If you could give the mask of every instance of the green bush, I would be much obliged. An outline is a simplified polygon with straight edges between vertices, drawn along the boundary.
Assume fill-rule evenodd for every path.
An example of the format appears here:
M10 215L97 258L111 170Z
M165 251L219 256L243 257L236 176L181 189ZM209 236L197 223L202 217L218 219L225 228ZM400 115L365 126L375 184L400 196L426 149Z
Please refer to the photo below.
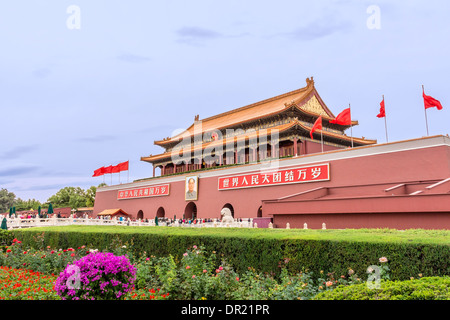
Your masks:
M387 281L381 280L379 289L373 287L371 288L365 283L348 286L339 286L333 290L321 292L312 299L315 300L450 300L450 293L449 289L450 283L450 277L424 277L424 278L401 281Z
M6 230L0 229L0 250L5 248L8 244L12 243L12 241L14 237L12 232Z
M292 275L307 269L314 274L316 280L322 271L343 275L351 268L361 276L367 274L367 268L371 265L377 264L380 257L387 257L389 262L390 276L391 280L406 280L421 273L425 276L441 276L450 275L450 241L449 230L408 230L404 231L385 229L334 230L272 229L206 228L106 226L69 226L65 227L31 228L11 231L15 236L28 246L35 246L57 248L78 247L82 245L101 250L109 250L116 243L127 245L127 253L131 258L140 256L145 252L156 257L172 256L175 261L180 261L186 248L193 243L204 247L209 251L216 251L220 258L225 258L232 265L238 273L244 273L251 266L259 272L280 275L279 262L288 259L289 263L286 267Z
M210 253L205 251L203 247L198 247L194 245L185 252L179 263L175 262L172 256L158 258L153 256L146 258L142 257L136 265L137 269L135 286L137 290L143 290L157 288L160 292L169 293L169 298L179 300L308 300L321 291L331 289L321 284L332 279L326 278L313 281L310 273L304 272L294 275L290 275L285 267L288 262L285 262L278 277L265 273L261 273L250 267L240 275L225 259L221 260L214 250ZM340 279L339 283L350 284L354 280L350 279Z

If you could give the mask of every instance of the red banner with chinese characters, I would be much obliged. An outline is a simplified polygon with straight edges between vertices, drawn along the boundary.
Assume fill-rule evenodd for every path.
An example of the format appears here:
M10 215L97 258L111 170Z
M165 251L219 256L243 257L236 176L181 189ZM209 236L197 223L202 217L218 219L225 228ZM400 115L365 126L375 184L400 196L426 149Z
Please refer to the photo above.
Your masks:
M256 172L251 174L247 174L221 177L218 180L218 190L226 190L233 189L254 187L271 186L295 183L299 183L321 181L325 181L330 180L330 174L329 163L309 166L295 167L267 172Z
M119 200L130 199L159 196L168 196L169 194L170 184L163 184L161 185L149 186L130 189L123 190L119 190L117 199Z

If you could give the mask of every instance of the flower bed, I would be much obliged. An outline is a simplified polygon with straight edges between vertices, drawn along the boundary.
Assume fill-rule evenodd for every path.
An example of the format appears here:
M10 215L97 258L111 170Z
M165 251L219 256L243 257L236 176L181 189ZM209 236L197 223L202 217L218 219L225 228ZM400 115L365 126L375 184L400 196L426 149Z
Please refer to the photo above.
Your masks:
M16 269L9 267L0 266L0 300L56 300L60 298L53 289L54 283L56 279L56 275L47 275L29 270L23 269Z
M390 258L382 256L378 258L376 264L366 267L367 273L364 280L353 270L349 268L343 273L329 273L321 271L317 275L305 268L297 274L289 270L290 258L285 258L278 262L279 273L271 273L259 271L250 265L244 272L238 272L223 253L209 252L202 246L193 246L181 254L181 259L170 255L157 257L144 251L139 255L129 254L132 244L118 242L112 243L108 251L101 252L83 245L77 248L57 249L47 247L40 249L25 248L20 240L14 239L0 253L0 284L1 288L0 299L89 299L160 300L164 299L183 300L307 300L322 296L332 298L332 295L320 295L321 293L333 291L337 288L352 288L357 284L373 293L368 285L374 279L380 281L382 285L391 285L390 276ZM397 294L396 297L420 297L413 294ZM427 298L433 295L432 287L427 293ZM412 288L407 284L399 288Z

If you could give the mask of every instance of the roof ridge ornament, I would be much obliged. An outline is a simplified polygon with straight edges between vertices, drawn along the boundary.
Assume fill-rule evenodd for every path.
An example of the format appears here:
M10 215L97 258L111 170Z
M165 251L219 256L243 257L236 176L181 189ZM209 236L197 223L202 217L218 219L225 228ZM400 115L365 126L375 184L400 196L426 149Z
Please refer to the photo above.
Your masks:
M310 86L314 86L314 83L313 76L309 77L311 78L306 78L306 82L308 87Z

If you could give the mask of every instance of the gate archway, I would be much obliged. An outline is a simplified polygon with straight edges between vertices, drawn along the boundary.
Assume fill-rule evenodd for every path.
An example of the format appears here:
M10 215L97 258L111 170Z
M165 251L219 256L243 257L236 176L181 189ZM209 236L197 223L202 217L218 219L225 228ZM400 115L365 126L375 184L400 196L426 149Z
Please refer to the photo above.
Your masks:
M161 218L165 217L165 209L163 207L159 207L156 213L156 217Z
M197 218L197 207L195 203L194 202L190 202L186 205L184 213L184 217L186 220L195 219Z
M261 205L258 209L257 213L257 217L262 217L262 207Z
M223 208L226 208L230 209L233 219L235 217L234 214L234 210L233 206L229 203L228 203L224 205Z

